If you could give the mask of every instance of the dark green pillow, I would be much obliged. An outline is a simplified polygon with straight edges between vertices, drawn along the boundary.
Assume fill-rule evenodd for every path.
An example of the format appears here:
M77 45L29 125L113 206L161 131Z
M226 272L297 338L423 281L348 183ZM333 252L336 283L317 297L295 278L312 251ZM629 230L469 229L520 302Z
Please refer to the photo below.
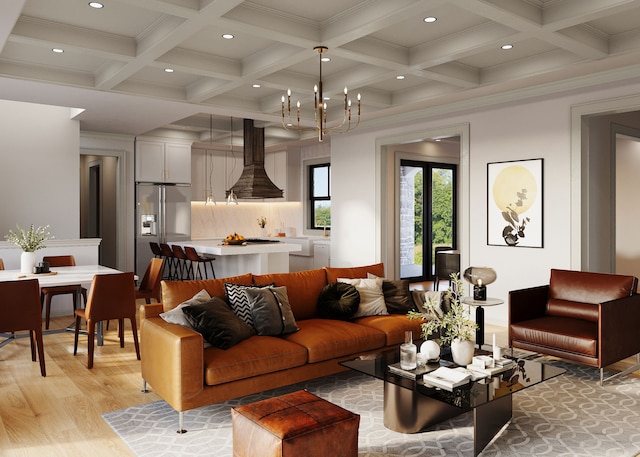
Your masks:
M338 282L333 282L325 286L321 291L317 300L318 313L321 318L344 320L349 320L354 316L358 309L360 302L360 296L355 286L346 283Z
M196 331L202 334L205 339L214 346L223 349L227 349L255 334L254 329L236 315L223 299L215 297L213 299L202 304L197 304L183 307L182 310L186 318Z
M253 323L255 330L258 335L281 335L295 332L299 330L289 303L286 286L279 287L259 288L249 288L245 291L248 298L253 319Z
M409 280L390 280L384 279L382 287L384 298L387 309L390 314L405 314L412 310L416 310L416 308L409 288L410 284Z

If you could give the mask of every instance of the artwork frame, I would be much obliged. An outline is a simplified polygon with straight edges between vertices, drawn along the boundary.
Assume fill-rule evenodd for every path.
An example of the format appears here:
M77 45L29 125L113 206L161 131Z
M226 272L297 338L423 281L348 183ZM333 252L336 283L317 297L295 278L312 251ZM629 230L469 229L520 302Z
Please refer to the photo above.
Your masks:
M487 244L493 246L543 248L544 230L543 210L544 206L543 189L543 166L544 162L542 158L487 163Z

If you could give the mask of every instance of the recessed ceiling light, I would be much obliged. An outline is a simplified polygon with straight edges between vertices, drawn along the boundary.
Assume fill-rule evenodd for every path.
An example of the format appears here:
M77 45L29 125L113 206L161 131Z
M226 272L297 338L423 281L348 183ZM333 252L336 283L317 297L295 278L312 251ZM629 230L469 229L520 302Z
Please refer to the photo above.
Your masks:
M513 48L513 45L511 44L504 44L506 45L502 45L501 48L503 50L509 50Z
M226 33L222 35L222 38L229 40L234 38L234 35L232 34Z
M426 17L422 20L427 23L432 23L438 20L436 19L438 18L431 16L427 17Z
M175 70L172 68L165 68L164 71L168 73L173 73Z
M59 48L54 48L53 47L52 52L57 53L63 53L64 51L63 49Z
M255 83L251 86L254 88L260 88L261 86L260 84L256 83Z
M98 9L100 9L104 7L104 5L102 3L98 2L89 2L88 5L93 8Z
M331 58L327 57L322 57L321 60L323 62L330 62L331 60Z
M403 80L405 79L405 75L397 75L396 78L398 80Z

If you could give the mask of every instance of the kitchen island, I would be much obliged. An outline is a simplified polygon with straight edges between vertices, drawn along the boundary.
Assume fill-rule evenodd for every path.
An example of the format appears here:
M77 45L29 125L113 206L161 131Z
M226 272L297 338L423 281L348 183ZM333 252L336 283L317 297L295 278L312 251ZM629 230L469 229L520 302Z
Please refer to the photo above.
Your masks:
M301 251L301 246L297 244L287 243L284 237L282 241L248 242L241 245L225 245L223 239L211 239L193 240L186 242L171 242L181 246L191 246L200 254L216 258L214 265L216 277L220 278L250 273L256 274L279 273L289 272L289 252Z

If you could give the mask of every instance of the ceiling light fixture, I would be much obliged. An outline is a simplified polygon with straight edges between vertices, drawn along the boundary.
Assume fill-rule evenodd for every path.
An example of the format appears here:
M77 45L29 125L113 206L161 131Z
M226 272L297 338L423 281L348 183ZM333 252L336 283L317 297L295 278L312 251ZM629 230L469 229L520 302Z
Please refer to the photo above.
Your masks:
M99 2L89 2L88 5L92 8L96 9L100 9L104 7L104 4L103 4Z
M396 78L396 80L403 80L405 79L405 75L397 75Z
M230 40L234 38L234 35L233 34L225 33L226 34L222 34L222 38L229 40Z
M437 21L437 18L432 16L428 16L430 17L426 17L422 20L427 23L432 23Z
M502 45L501 48L503 50L509 50L513 48L513 45L511 44L504 44L506 45Z
M255 83L251 86L254 88L260 88L261 86L260 84L256 83Z
M172 68L165 68L164 71L168 73L173 73L174 71L174 69Z
M291 120L291 89L287 90L286 100L284 94L282 97L282 124L285 129L290 130L295 130L299 132L310 131L316 131L318 135L318 140L322 143L324 136L328 133L345 133L358 127L360 120L361 95L358 92L357 99L357 120L354 126L351 122L351 101L348 96L348 90L346 86L344 89L344 111L342 120L335 125L331 126L327 124L327 104L324 100L323 93L322 68L323 54L327 52L328 48L324 46L317 46L313 48L319 55L319 82L314 88L314 107L315 127L305 127L300 125L300 111L301 105L299 100L296 104L297 110L297 125ZM287 105L285 116L285 100Z
M63 49L59 48L54 48L53 47L52 52L57 53L63 53L64 51Z

